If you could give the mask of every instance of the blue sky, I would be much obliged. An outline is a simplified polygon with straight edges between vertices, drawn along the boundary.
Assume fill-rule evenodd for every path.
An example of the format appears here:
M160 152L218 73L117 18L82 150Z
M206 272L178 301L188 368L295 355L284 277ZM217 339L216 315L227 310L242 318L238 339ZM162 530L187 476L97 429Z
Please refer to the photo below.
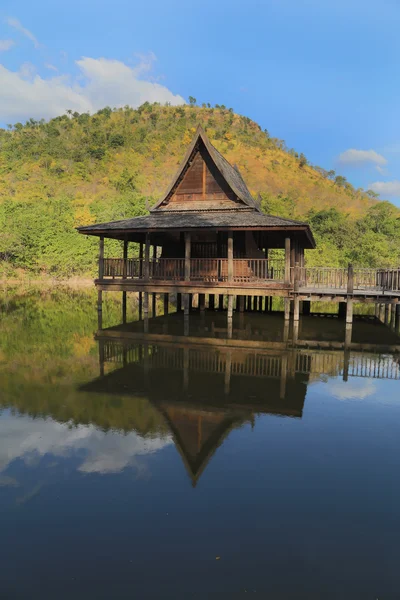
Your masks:
M306 156L311 162L344 175L356 186L370 187L400 205L400 131L399 110L400 2L392 0L229 0L190 2L179 0L140 2L129 0L85 0L62 3L51 0L2 0L0 7L0 123L4 124L26 119L55 116L68 108L93 111L105 105L137 105L146 99L179 103L193 95L200 102L224 104L251 118Z

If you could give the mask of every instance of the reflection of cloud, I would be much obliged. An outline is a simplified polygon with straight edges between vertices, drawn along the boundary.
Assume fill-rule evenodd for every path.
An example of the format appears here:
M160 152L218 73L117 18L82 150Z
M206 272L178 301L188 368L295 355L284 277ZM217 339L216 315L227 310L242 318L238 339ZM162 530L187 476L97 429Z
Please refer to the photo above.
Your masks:
M347 382L337 380L333 380L328 383L329 393L341 400L362 400L374 394L377 390L376 383L372 380L353 379Z
M43 456L48 454L59 457L81 456L85 452L77 470L87 473L113 473L121 471L126 467L135 465L135 457L155 452L172 443L171 437L146 439L133 432L125 435L113 431L109 432L104 432L91 425L80 425L76 427L66 424L62 424L50 419L37 419L33 420L23 417L10 416L0 419L0 472L5 470L15 459L22 459L26 465L33 465Z

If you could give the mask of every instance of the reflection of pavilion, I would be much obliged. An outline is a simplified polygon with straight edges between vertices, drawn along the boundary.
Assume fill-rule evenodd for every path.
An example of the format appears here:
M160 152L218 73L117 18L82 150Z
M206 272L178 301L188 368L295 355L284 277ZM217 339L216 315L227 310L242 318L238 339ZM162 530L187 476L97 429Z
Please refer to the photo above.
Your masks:
M83 390L110 395L144 397L163 415L194 485L216 450L233 429L254 421L260 413L302 418L308 381L323 375L350 377L371 377L400 378L399 364L393 357L372 354L368 357L363 353L344 351L322 351L312 348L296 348L286 341L271 342L254 340L254 334L248 339L227 339L218 337L218 327L210 328L200 336L196 330L192 336L185 336L174 330L174 324L168 329L165 320L157 318L154 323L153 333L144 333L134 323L98 331L100 366L100 377L84 386Z

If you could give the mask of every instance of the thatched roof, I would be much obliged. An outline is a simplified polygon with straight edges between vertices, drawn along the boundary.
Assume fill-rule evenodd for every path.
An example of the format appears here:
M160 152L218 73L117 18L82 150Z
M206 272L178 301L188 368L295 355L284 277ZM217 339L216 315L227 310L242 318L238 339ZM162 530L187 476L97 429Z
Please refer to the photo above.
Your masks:
M110 237L122 238L129 233L136 234L148 232L160 233L165 232L206 229L219 231L232 229L241 230L251 229L258 230L278 230L296 232L304 232L309 241L310 247L315 247L315 242L308 224L304 222L268 215L255 211L234 212L226 211L196 212L186 211L178 213L167 213L161 212L154 212L147 216L139 217L111 222L79 227L78 232L89 235L103 235Z
M199 144L203 144L219 172L221 173L228 185L240 201L244 204L243 208L249 208L261 212L258 205L251 195L238 169L231 165L210 142L203 128L199 125L192 141L184 157L172 182L164 195L150 211L156 211L162 205L167 202L179 184L185 173L189 167L194 155L198 150Z

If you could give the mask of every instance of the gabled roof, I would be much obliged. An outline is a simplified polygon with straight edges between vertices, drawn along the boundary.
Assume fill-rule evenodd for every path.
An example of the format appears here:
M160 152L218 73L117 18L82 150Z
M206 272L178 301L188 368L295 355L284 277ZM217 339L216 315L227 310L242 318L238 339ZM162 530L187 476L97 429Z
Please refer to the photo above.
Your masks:
M192 141L186 153L170 186L164 195L151 210L151 212L156 211L165 202L170 198L179 184L183 176L189 167L194 156L198 152L200 144L203 144L214 164L238 199L248 208L261 212L260 208L251 195L238 169L231 165L210 142L203 128L199 125Z

